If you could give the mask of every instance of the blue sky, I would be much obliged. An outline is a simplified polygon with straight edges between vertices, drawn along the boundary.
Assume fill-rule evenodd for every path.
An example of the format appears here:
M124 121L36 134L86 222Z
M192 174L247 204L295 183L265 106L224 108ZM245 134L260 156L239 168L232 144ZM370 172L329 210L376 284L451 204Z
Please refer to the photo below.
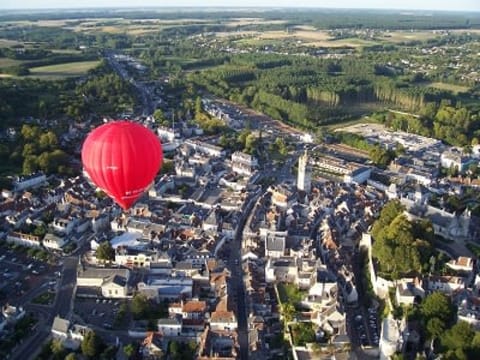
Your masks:
M277 7L313 7L336 8L368 8L391 9L420 9L443 10L457 10L480 11L480 0L366 0L252 0L181 0L167 1L139 0L135 1L129 0L22 0L0 0L0 9L34 9L57 8L114 7L187 6L201 6L205 7L224 6L235 6L250 7L254 6Z

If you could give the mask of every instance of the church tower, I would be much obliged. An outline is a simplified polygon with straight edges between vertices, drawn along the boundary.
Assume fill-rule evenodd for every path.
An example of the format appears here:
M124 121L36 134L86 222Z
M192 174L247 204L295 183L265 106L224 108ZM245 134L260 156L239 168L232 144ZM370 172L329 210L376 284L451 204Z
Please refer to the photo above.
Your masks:
M298 172L297 181L297 188L299 191L303 191L307 193L307 194L310 193L311 189L311 170L308 164L308 160L307 151L305 151L303 155L299 158Z

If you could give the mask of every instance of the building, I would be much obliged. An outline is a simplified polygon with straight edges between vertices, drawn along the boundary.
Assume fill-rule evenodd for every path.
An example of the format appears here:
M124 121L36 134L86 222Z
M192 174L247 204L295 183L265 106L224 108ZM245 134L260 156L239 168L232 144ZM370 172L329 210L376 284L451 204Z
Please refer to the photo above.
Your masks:
M380 355L380 360L388 360L399 348L401 337L400 331L398 327L397 323L393 318L389 316L383 320L382 328L381 333L379 345Z
M464 155L459 151L450 150L445 152L441 154L440 160L441 166L448 169L453 168L458 172L463 173L467 170L469 165L473 163L474 159L471 158Z
M277 259L269 259L265 267L265 278L267 283L276 282L282 282L295 283L298 276L298 268L297 263L295 258L289 257L282 257Z
M51 329L51 333L53 338L61 341L62 345L66 348L74 350L78 349L85 336L87 332L91 331L91 329L85 326L79 325L78 324L72 325L69 320L56 316L54 319Z
M102 296L106 298L127 298L129 290L127 284L127 278L119 275L114 275L113 277L109 278L102 283L101 288Z
M182 331L182 324L180 320L176 318L167 318L165 319L159 319L157 323L158 329L159 332L164 336L180 336Z
M150 268L151 263L156 261L156 252L152 251L133 249L135 248L121 247L120 246L116 248L115 261L116 265L124 266L130 268Z
M425 298L425 292L422 286L421 280L417 278L412 279L402 279L397 282L396 289L396 300L397 304L413 305L417 297L421 298Z
M195 150L196 151L201 152L213 157L221 157L225 155L225 151L220 147L196 140L195 140L190 139L185 141L185 145Z
M32 247L40 247L41 245L41 238L38 236L16 232L11 232L7 235L6 240L8 243L12 243L23 246Z
M61 237L54 234L50 232L49 232L44 236L43 241L43 246L50 249L55 250L61 250L61 249L67 242L64 237Z
M147 297L155 299L156 301L171 300L175 301L184 298L191 298L192 294L193 282L192 278L180 276L150 276L146 282L140 282L138 285L139 292L144 293Z
M281 208L285 209L292 206L294 199L293 193L289 189L284 186L277 186L269 188L272 194L271 200L272 198L272 204Z
M250 176L258 166L258 161L254 156L244 153L238 151L233 153L231 157L232 165L232 170L238 174Z
M265 238L265 257L274 258L279 258L285 255L286 239L286 232L275 232L267 231Z
M220 330L215 330L207 327L202 334L200 340L198 354L198 360L234 360L238 359L239 351L238 335L236 331Z
M456 271L471 273L474 269L474 259L467 257L466 257L461 256L456 259L451 260L445 264L448 266L448 267Z
M353 162L349 162L330 156L324 155L316 159L314 163L320 170L324 170L330 173L338 174L339 176L343 176L343 181L346 183L355 183L360 184L366 182L370 178L371 172L371 168Z
M142 349L142 353L145 359L161 359L164 354L163 348L164 344L162 335L157 332L148 332L142 344L143 348Z
M210 328L213 330L227 330L232 331L237 329L237 320L235 315L233 311L228 310L227 302L228 296L223 296L217 305L215 311L212 312L210 318Z
M457 290L464 289L466 285L464 277L452 276L431 276L428 280L428 290L433 291L438 291L442 292L446 294L451 294Z
M53 229L58 232L61 233L68 235L73 231L75 226L77 222L77 219L57 218L56 217L52 223Z
M127 269L94 268L88 268L77 273L77 286L80 287L95 288L100 290L101 295L107 298L124 298L128 296L129 292L128 282L130 278L130 271Z
M299 159L298 171L297 180L297 188L299 191L303 191L307 193L307 194L310 193L311 189L311 169L308 164L308 158L307 151L305 151L305 152Z
M47 179L46 180L46 175L40 172L39 172L28 175L22 176L17 176L13 182L13 185L14 191L22 191L28 188L39 186L45 183Z

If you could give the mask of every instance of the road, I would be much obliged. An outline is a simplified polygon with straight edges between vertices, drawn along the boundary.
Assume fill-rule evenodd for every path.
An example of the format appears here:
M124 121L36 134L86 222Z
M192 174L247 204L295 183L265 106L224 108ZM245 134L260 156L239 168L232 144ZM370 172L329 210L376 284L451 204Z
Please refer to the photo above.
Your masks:
M243 281L242 260L241 258L242 254L241 247L242 249L243 232L247 219L255 204L261 192L258 192L249 197L247 204L238 222L234 238L230 249L229 264L232 276L230 282L233 292L236 296L237 310L238 334L238 338L240 350L240 360L247 360L249 352L248 339L248 325L247 321L248 315L246 298L245 285Z
M76 281L76 274L79 256L71 256L63 259L64 264L62 272L61 282L58 289L54 305L51 307L32 304L25 305L26 310L33 313L39 320L36 330L31 337L26 339L21 345L16 348L11 357L12 360L26 360L33 359L41 348L41 346L49 336L54 317L58 315L64 318L69 318L72 309L73 293ZM28 295L30 300L38 293L34 292ZM45 291L43 288L41 292Z
M108 53L105 55L106 59L111 66L114 70L122 79L131 83L131 85L135 87L138 93L138 97L141 99L142 105L142 115L151 115L154 110L154 105L152 100L151 95L144 85L137 82L128 72L123 65L118 62L115 58L114 53Z

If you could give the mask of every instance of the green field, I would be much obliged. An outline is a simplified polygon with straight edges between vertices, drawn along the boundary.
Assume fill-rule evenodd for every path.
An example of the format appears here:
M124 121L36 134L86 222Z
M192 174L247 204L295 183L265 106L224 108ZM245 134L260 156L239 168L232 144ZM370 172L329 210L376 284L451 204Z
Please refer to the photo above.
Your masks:
M428 84L429 87L437 88L437 89L450 91L455 94L459 93L460 92L467 92L470 88L466 86L450 84L446 83L439 82L436 82Z
M13 59L7 58L0 58L0 69L3 68L15 66L22 64L25 61Z
M100 61L85 61L81 62L75 62L53 65L37 67L30 68L31 75L29 77L43 78L48 79L59 79L69 77L73 77L80 76L86 74L88 70L92 69L99 65Z

